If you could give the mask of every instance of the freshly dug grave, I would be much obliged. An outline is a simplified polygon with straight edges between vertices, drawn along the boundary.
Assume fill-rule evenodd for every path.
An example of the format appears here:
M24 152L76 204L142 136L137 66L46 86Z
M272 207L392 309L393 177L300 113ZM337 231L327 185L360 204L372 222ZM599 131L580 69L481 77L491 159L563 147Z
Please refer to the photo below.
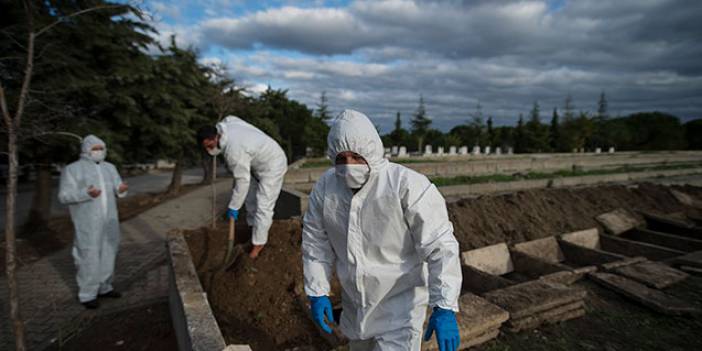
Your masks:
M211 288L209 294L210 302L227 343L249 343L254 350L284 350L302 346L309 346L303 350L328 350L329 348L300 305L296 289L303 280L300 248L301 240L301 225L299 219L275 221L270 233L269 242L259 258L254 261L242 255L233 268L218 274L211 280L211 270L222 262L226 250L227 224L221 221L215 231L205 228L185 233L202 284ZM674 199L666 186L641 184L636 186L608 186L568 189L551 189L527 191L510 194L467 199L449 204L449 211L462 251L504 241L511 243L597 226L593 216L620 207L657 213L694 212ZM246 242L251 234L244 222L237 224L237 242ZM702 188L688 187L675 188L702 199ZM615 304L625 304L624 310L641 309L612 294L604 294L615 299ZM539 340L535 340L523 349L538 347ZM610 337L617 337L615 332Z
M269 233L269 240L265 248L256 260L251 260L246 253L240 256L232 267L226 271L217 273L211 281L212 270L221 265L226 252L228 225L224 222L220 222L217 229L204 228L184 233L204 289L209 290L208 297L227 344L250 344L253 350L283 350L302 345L309 345L321 350L327 349L327 344L318 334L313 324L300 305L295 288L303 278L301 259L301 224L298 219L275 221ZM250 237L250 230L244 222L237 224L236 230L237 242L246 242Z
M628 186L620 185L527 191L459 200L448 205L451 220L462 251L478 248L502 242L509 244L536 239L599 226L594 217L621 207L633 211L645 211L653 213L664 214L675 212L696 213L694 209L689 208L680 203L670 192L670 187L646 183ZM674 186L673 188L692 195L702 199L702 188L687 186Z

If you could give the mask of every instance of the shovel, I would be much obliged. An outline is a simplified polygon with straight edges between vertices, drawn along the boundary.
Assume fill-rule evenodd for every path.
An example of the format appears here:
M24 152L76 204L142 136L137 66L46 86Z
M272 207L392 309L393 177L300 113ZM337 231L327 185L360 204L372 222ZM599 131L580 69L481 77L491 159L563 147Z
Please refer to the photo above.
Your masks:
M238 258L244 251L241 245L235 245L235 221L233 218L229 218L229 229L226 254L223 262L221 266L216 270L220 271L224 271L234 264L234 263Z
M235 220L232 218L229 219L229 230L227 242L227 250L222 264L205 272L205 277L202 282L208 282L202 285L209 295L211 292L212 284L216 275L229 269L244 252L242 245L234 245L235 241Z

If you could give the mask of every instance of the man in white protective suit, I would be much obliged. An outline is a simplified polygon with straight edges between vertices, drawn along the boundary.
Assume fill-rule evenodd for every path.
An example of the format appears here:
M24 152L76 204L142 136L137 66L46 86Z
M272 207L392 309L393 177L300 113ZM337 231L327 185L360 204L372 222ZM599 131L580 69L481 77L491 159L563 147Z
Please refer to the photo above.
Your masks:
M214 127L208 126L201 128L198 132L198 141L210 155L215 156L222 153L227 164L232 173L236 183L233 189L227 212L227 218L238 219L238 212L245 202L248 225L253 227L252 238L253 248L248 256L255 259L260 253L268 239L268 232L272 224L275 204L279 196L287 169L287 159L285 153L275 140L254 126L235 116L228 116Z
M121 294L113 289L112 282L116 256L120 240L120 232L116 197L126 197L128 187L122 180L114 165L104 160L106 155L106 144L95 135L87 135L82 142L80 159L68 165L62 170L58 198L61 203L68 206L75 229L75 235L72 253L77 270L78 299L86 308L93 309L99 306L98 297L119 298Z
M329 157L336 163L317 182L309 198L309 206L304 218L302 246L305 287L315 322L326 332L332 331L325 321L333 322L331 302L328 297L334 267L342 288L342 313L340 319L340 330L350 339L350 350L420 350L422 329L428 304L433 310L424 339L428 341L434 332L441 351L457 350L460 340L455 316L462 280L459 258L459 249L447 211L445 201L435 186L424 176L403 166L389 162L383 158L384 148L375 127L363 113L346 109L336 118L328 136Z

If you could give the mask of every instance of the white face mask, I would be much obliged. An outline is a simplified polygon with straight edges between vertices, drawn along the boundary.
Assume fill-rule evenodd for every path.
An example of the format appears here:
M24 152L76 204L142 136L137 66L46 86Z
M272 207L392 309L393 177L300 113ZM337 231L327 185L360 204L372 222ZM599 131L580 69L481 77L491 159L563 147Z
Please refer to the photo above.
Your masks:
M365 184L369 177L370 173L370 169L368 165L364 164L344 164L340 165L335 165L336 175L344 179L347 186L351 189L359 189Z
M214 157L215 156L219 155L222 151L222 149L217 146L217 147L209 149L206 149L208 154Z
M104 150L91 150L89 153L89 157L92 161L97 162L101 162L105 159L106 155L106 151Z

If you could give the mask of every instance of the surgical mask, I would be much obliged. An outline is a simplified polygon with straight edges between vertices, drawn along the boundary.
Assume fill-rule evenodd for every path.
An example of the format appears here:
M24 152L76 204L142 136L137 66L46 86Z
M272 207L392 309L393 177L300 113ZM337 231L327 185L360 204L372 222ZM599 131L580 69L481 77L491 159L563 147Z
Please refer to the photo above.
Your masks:
M369 177L370 173L370 169L368 165L364 164L344 164L340 165L335 165L336 175L344 179L345 183L351 189L358 189L362 187L367 181Z
M222 149L218 146L210 149L206 149L208 154L214 157L215 156L219 155L222 151Z
M97 162L101 162L105 159L106 155L106 151L104 150L91 150L89 153L89 157L92 161Z

